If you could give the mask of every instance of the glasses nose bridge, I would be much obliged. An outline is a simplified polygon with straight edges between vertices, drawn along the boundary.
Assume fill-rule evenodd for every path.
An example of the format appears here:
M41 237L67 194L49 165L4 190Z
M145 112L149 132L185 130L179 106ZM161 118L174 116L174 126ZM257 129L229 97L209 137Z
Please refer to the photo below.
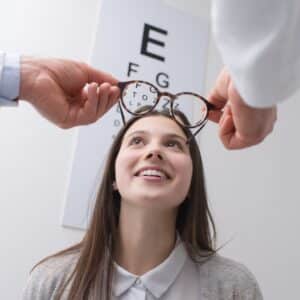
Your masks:
M167 97L171 99L172 100L174 100L176 97L177 96L173 94L168 92L161 92L159 96L160 97Z

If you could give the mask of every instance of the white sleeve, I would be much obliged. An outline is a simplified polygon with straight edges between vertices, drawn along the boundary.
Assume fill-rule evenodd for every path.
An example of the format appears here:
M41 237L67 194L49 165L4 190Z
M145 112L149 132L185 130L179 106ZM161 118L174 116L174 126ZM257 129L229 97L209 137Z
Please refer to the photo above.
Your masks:
M288 98L300 87L300 0L250 0L246 1L238 0L214 0L212 6L212 25L217 45L219 49L224 63L229 71L237 89L246 103L252 106L261 107L268 107Z

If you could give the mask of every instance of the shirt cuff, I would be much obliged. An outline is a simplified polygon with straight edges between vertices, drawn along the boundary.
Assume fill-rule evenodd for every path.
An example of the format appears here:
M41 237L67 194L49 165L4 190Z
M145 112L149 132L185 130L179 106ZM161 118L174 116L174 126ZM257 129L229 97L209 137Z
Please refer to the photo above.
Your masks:
M4 54L3 58L4 60L0 83L0 105L5 106L17 106L18 104L17 98L18 98L20 90L20 55L14 54Z

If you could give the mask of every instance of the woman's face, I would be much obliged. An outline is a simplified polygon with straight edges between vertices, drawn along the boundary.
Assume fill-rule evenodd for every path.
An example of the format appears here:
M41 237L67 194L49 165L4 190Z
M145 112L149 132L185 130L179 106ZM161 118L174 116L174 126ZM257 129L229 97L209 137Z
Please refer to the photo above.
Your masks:
M123 201L136 206L151 207L155 207L163 209L178 207L185 198L189 190L193 168L189 147L185 143L187 139L181 128L172 120L166 117L160 116L151 116L142 118L134 123L127 131L124 136L115 164L116 185Z

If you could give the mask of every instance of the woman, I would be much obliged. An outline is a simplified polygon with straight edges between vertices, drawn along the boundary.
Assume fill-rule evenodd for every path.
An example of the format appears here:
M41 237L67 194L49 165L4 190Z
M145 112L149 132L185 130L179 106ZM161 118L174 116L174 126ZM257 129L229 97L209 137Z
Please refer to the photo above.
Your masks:
M115 139L109 154L101 185L99 189L91 222L83 240L78 244L40 262L32 271L23 299L30 300L49 300L118 299L122 300L145 299L155 299L172 300L183 299L194 300L198 299L213 300L221 299L232 300L261 300L262 296L256 281L249 271L242 265L218 255L215 248L215 227L208 206L205 190L202 162L198 146L190 131L174 120L167 111L153 111L141 117L134 117L126 124ZM177 110L176 115L182 123L187 124L187 118Z

